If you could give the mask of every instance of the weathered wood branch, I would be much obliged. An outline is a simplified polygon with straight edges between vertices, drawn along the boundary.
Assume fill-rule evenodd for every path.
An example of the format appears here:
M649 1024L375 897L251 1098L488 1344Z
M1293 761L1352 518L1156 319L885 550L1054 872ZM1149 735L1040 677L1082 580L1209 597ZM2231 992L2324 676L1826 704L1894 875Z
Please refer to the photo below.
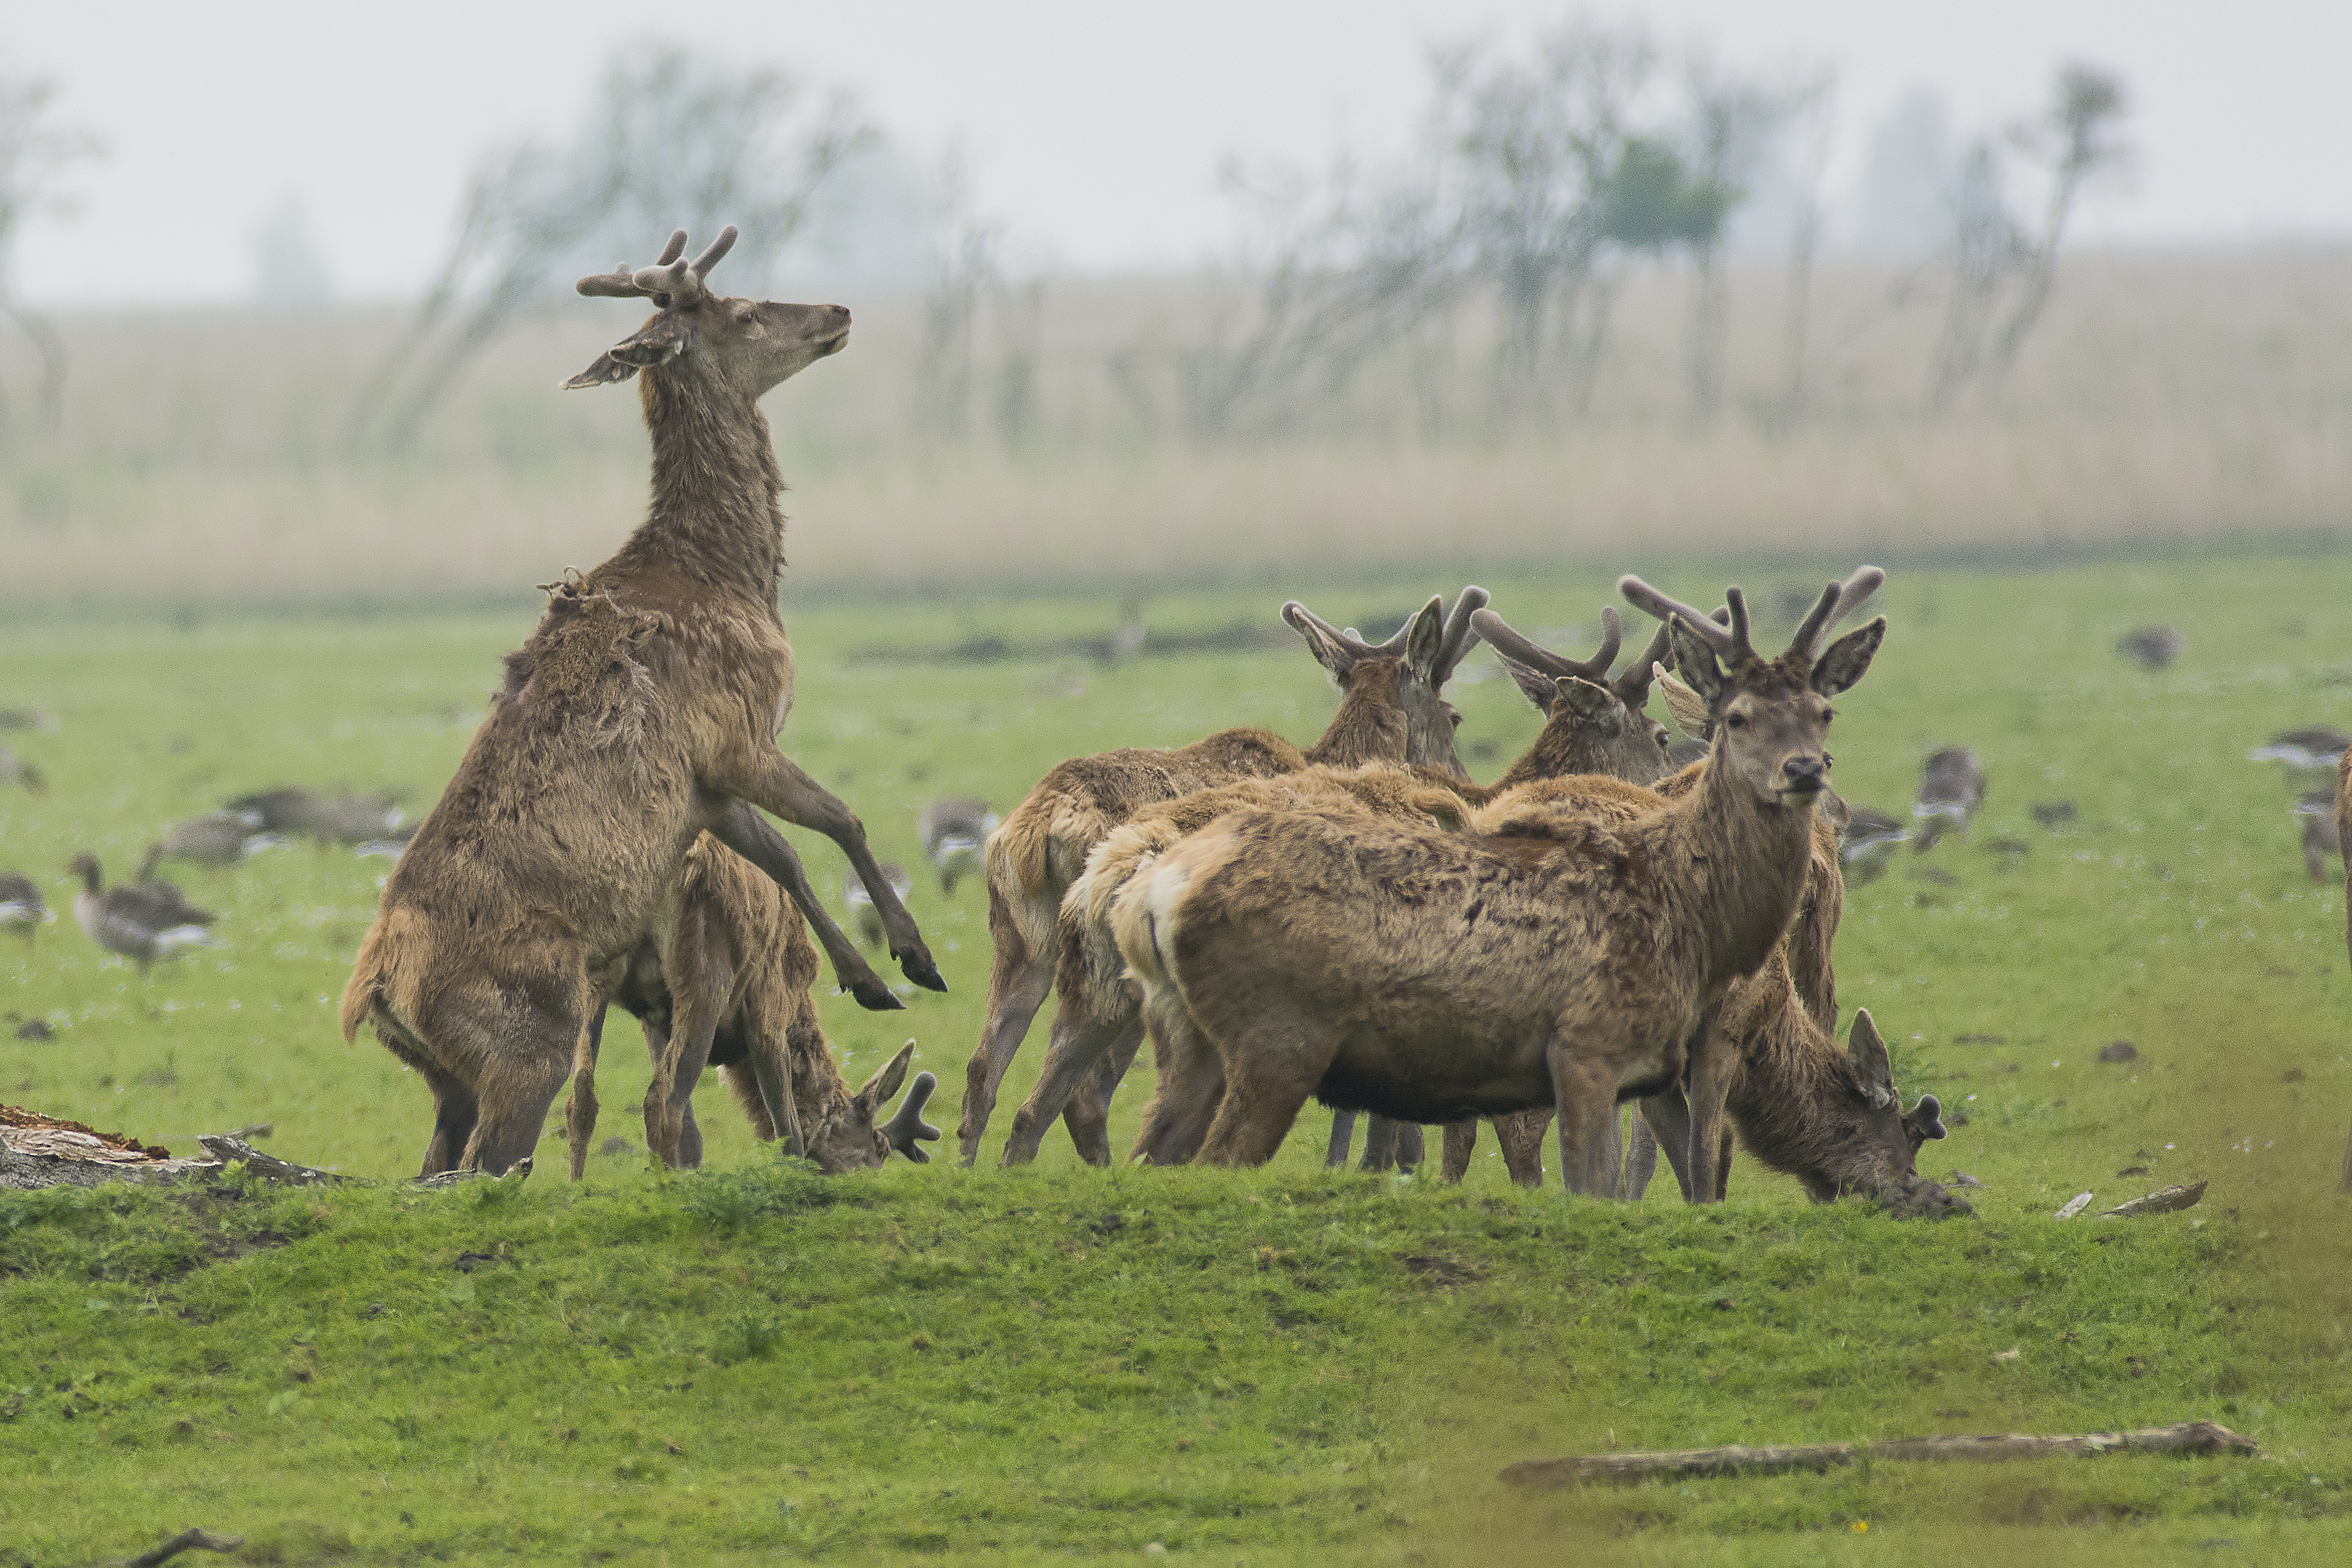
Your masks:
M198 1142L224 1166L233 1162L243 1162L250 1174L269 1181L301 1184L339 1183L350 1179L337 1173L294 1164L262 1153L233 1134L201 1135Z
M230 1552L238 1550L244 1543L242 1537L215 1535L205 1530L191 1528L128 1562L126 1568L153 1568L183 1552L193 1549L219 1552Z
M1549 1489L1584 1480L1632 1480L1818 1470L1851 1464L1858 1458L1990 1461L2063 1455L2085 1458L2124 1452L2257 1455L2258 1444L2215 1423L2198 1421L2163 1427L2072 1436L1992 1435L1937 1437L1877 1442L1753 1448L1738 1445L1707 1449L1587 1455L1521 1462L1501 1470L1499 1479L1512 1486Z

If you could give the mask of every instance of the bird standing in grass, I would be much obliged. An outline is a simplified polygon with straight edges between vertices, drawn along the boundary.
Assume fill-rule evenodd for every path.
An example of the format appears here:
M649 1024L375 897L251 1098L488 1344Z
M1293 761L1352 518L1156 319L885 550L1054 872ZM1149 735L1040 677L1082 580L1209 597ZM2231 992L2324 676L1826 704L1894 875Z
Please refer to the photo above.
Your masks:
M32 945L38 926L54 920L54 912L48 909L40 888L27 876L16 873L0 873L0 929L21 930L28 946Z
M34 795L45 793L47 786L46 778L38 768L19 758L9 746L0 743L0 786L19 785Z
M887 934L884 922L869 894L853 868L845 873L842 886L843 898L861 938L868 946L879 946L885 942ZM911 879L904 869L896 862L885 862L878 868L903 904L911 894Z
M1840 855L1845 883L1851 887L1864 886L1884 873L1891 863L1898 845L1911 835L1896 820L1869 808L1849 806L1846 821L1839 831Z
M940 873L943 894L952 894L955 883L963 874L980 870L982 845L1002 820L983 800L969 798L947 798L928 802L919 814L919 833L927 855Z
M179 860L215 868L231 865L250 855L286 843L281 834L255 831L242 815L225 810L176 824L149 851L136 880L145 883L163 860Z
M2352 737L2328 726L2304 727L2280 733L2264 745L2249 751L2248 760L2280 762L2292 772L2334 771L2347 747L2352 746Z
M97 858L85 852L75 857L68 868L83 878L84 885L74 903L76 919L88 936L103 948L133 959L143 977L153 961L171 958L190 946L222 946L207 929L215 916L186 904L178 888L167 883L141 883L105 887Z
M2185 640L2179 632L2167 624L2135 629L2125 634L2116 644L2118 652L2145 669L2157 670L2167 668L2176 661L2185 646Z
M1911 812L1917 826L1914 842L1916 852L1927 852L1946 832L1957 830L1964 835L1981 805L1986 788L1984 776L1977 758L1968 747L1948 747L1931 754L1923 763L1921 779Z

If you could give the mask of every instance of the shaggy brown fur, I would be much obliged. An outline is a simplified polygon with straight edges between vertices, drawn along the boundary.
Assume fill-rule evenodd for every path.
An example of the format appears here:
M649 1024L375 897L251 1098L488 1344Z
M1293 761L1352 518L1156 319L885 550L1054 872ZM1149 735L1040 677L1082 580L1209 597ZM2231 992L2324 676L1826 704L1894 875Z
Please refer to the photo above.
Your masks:
M672 1169L699 1166L702 1143L689 1098L702 1065L717 1066L762 1142L781 1136L829 1174L880 1166L895 1146L919 1163L929 1157L912 1140L940 1135L919 1120L930 1074L921 1074L898 1116L877 1125L877 1116L906 1075L913 1041L853 1095L842 1078L822 1032L811 991L820 970L818 955L798 910L745 861L706 834L688 851L662 937L644 941L630 954L611 998L640 1020L656 1070L645 1105L647 1146ZM573 1091L565 1116L573 1180L581 1178L597 1113L592 1072L602 1018L591 1028L586 1060L574 1064ZM697 1041L703 1041L708 1061L692 1059Z
M1460 827L1472 810L1456 789L1471 790L1439 769L1371 763L1353 769L1320 764L1268 779L1234 782L1146 806L1096 845L1062 904L1055 987L1059 999L1051 1048L1035 1087L1016 1113L1001 1162L1008 1167L1034 1160L1044 1134L1078 1090L1106 1070L1126 1066L1112 1057L1119 1043L1139 1032L1140 1008L1126 984L1124 961L1110 931L1109 913L1116 895L1138 872L1188 834L1235 810L1309 810L1406 822L1444 831Z
M1055 979L1062 903L1096 844L1146 806L1242 779L1270 778L1318 764L1354 765L1375 760L1430 763L1467 780L1453 748L1456 716L1442 696L1443 685L1476 639L1469 617L1488 597L1475 587L1465 589L1448 617L1434 597L1396 638L1376 648L1329 626L1293 601L1283 615L1342 688L1342 703L1319 740L1303 752L1278 736L1255 728L1227 729L1183 749L1128 749L1066 761L1051 770L991 837L985 849L993 958L982 1037L969 1063L959 1130L960 1158L967 1166L975 1159L1003 1076ZM1068 1096L1064 1115L1084 1158L1108 1164L1108 1097L1141 1040L1132 1026L1090 1056L1105 1061L1103 1077Z
M1817 641L1843 592L1832 584L1781 658L1766 662L1747 643L1744 599L1730 593L1731 631L1627 578L1626 596L1671 611L1677 666L1707 701L1722 738L1696 790L1620 826L1567 806L1507 797L1480 814L1479 831L1453 837L1307 813L1236 812L1178 846L1129 884L1113 916L1122 952L1144 988L1155 1040L1184 1012L1224 1070L1221 1101L1201 1092L1211 1074L1196 1046L1171 1039L1171 1068L1138 1151L1159 1160L1192 1141L1203 1111L1215 1106L1197 1156L1213 1164L1257 1164L1271 1156L1307 1095L1420 1122L1557 1104L1564 1181L1579 1194L1603 1190L1602 1146L1619 1099L1656 1093L1689 1077L1694 1111L1687 1148L1716 1152L1722 1082L1731 1069L1702 1029L1732 981L1763 965L1796 915L1811 859L1813 800L1825 781L1829 699L1861 679L1885 632L1883 619L1818 653ZM1695 1200L1712 1199L1712 1171L1694 1172Z
M676 235L660 266L626 279L583 279L583 292L651 294L658 313L571 383L589 386L637 375L653 447L653 509L620 551L590 574L561 582L447 788L394 871L343 999L345 1037L367 1020L389 1050L424 1074L436 1100L436 1126L423 1168L503 1171L529 1153L603 998L595 980L656 929L689 847L737 800L824 832L845 850L887 914L895 951L911 976L936 984L936 973L913 924L880 876L856 817L775 749L792 692L793 657L774 605L782 553L782 483L758 397L843 344L849 326L845 309L715 298L699 282L731 232L689 269Z

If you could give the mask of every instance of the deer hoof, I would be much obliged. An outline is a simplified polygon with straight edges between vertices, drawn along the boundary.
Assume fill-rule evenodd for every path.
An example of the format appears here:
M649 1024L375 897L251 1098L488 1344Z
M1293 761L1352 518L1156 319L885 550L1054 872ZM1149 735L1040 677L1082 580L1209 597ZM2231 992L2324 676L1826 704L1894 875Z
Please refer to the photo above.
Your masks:
M866 1010L903 1010L905 1001L895 994L878 976L869 971L864 975L845 977L844 986L861 1008Z
M898 959L906 977L919 987L943 993L948 990L947 984L939 973L927 948L919 943L912 948L893 955Z

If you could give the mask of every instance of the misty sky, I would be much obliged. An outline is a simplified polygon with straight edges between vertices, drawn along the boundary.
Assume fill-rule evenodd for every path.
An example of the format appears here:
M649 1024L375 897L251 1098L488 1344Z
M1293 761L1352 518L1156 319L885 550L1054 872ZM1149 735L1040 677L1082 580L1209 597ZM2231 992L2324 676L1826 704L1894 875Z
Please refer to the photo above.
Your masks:
M363 8L247 0L192 5L83 3L0 11L0 68L58 78L66 116L104 137L109 154L79 174L80 212L38 223L19 251L19 284L32 299L55 304L237 299L253 288L249 235L290 196L304 204L337 292L359 298L415 295L432 274L469 166L484 148L523 135L567 136L612 51L656 36L847 86L919 163L961 137L977 165L980 204L1007 220L1024 252L1060 270L1167 270L1197 262L1227 233L1215 166L1235 151L1318 162L1339 143L1395 147L1423 100L1425 47L1480 32L1510 43L1575 8L1516 0L1191 0L1182 5L1096 0L1002 0L999 5L718 0L673 8L678 23L649 28L647 6L584 0L552 6L421 0ZM1838 142L1827 182L1832 196L1854 180L1870 133L1908 89L1938 90L1959 130L1990 129L2032 107L2060 59L2081 57L2120 71L2135 99L2136 179L2084 214L2085 237L2168 243L2352 235L2352 183L2341 165L2352 138L2352 5L2278 0L1988 0L1931 5L1868 0L1657 0L1582 8L1601 19L1643 18L1665 43L1705 42L1725 64L1753 68L1829 63L1838 70Z

